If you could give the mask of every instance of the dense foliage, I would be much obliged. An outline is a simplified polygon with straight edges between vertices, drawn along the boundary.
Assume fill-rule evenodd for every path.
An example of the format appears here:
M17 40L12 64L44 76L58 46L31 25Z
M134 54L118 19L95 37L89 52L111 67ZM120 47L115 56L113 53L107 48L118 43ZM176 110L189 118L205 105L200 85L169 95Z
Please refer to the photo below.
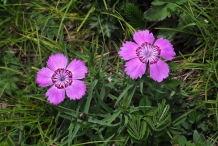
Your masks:
M13 145L65 145L106 145L121 146L125 145L198 146L212 146L217 144L218 134L218 57L218 17L217 13L218 1L200 0L150 0L146 1L140 0L104 0L100 1L94 0L70 0L56 1L34 0L30 1L24 0L13 1L9 0L1 0L0 5L0 46L1 50L0 57L0 116L0 146ZM118 54L123 42L132 40L132 35L138 30L150 30L158 38L162 37L171 41L176 52L176 56L171 62L167 62L170 67L170 76L160 83L150 79L148 72L141 78L133 80L124 71L124 62ZM83 60L88 68L88 73L84 81L87 87L86 95L81 100L71 100L67 98L61 103L57 105L50 104L47 100L45 93L48 88L40 88L35 81L37 72L44 67L49 56L58 52L65 54L69 60L76 59Z

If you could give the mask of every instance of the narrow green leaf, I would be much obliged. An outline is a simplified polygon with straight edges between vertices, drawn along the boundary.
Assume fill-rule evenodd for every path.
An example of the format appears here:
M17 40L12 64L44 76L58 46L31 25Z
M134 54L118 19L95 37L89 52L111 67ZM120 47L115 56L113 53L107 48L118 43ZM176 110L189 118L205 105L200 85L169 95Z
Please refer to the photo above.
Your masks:
M89 109L92 97L93 97L93 94L92 94L95 87L98 82L98 81L96 78L91 84L91 88L89 90L86 104L84 109L84 113L88 114Z
M130 93L128 97L127 95L127 99L126 106L129 106L131 102L135 92L136 88L136 86L135 86Z
M112 124L108 122L101 120L99 120L93 117L89 117L88 120L88 122L95 124L99 124L99 125L112 127L117 126L121 124L121 122L114 124Z
M7 142L9 146L16 146L16 145L11 138L10 135L8 135Z
M122 110L117 110L115 113L110 116L109 116L103 120L101 120L109 123L111 123L120 115L121 111Z
M78 122L76 125L75 127L75 125L71 123L69 129L69 134L67 142L68 142L68 146L70 146L72 144L72 140L74 139L78 132L81 126Z
M114 106L115 108L116 106L124 96L128 91L129 89L133 87L133 85L128 85L120 95L117 100Z

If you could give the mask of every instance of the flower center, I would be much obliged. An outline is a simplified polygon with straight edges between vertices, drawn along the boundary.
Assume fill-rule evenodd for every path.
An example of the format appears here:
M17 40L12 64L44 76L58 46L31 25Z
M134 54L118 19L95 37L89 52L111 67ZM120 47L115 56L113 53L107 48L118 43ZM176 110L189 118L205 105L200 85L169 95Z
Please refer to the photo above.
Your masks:
M145 63L150 62L148 63L153 64L157 62L159 58L157 56L161 55L160 54L160 51L162 51L158 48L160 47L154 46L153 46L149 43L146 42L144 43L139 47L137 48L136 53L139 59L142 63Z
M62 89L67 87L71 85L73 81L72 76L73 78L72 72L68 70L66 70L62 68L58 69L54 72L54 73L51 78L53 83L55 86L56 87L59 89Z

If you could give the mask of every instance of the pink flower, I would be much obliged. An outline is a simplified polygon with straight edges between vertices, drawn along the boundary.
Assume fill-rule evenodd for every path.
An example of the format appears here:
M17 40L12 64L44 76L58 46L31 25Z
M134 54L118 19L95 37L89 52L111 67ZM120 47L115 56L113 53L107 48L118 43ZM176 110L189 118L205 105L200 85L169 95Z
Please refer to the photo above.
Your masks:
M82 98L85 94L86 90L86 86L84 82L79 80L79 79L83 79L88 71L87 67L86 67L84 62L76 59L72 60L68 66L67 65L68 60L63 54L59 53L50 56L47 62L48 67L44 67L40 70L38 71L36 79L36 82L39 86L44 87L51 85L53 86L46 92L46 96L48 96L48 101L53 104L56 105L60 103L64 100L65 96L65 90L67 95L71 100L74 100Z
M148 30L142 30L144 31L138 30L140 31L135 32L133 36L133 38L136 43L129 41L125 42L118 53L122 58L124 60L129 60L125 65L125 72L133 79L141 78L144 73L145 75L146 69L146 65L149 64L150 70L150 77L159 82L160 82L169 75L169 67L165 62L160 59L163 58L167 60L172 60L175 55L176 55L173 48L172 44L166 39L161 38L157 39L154 43L154 37L152 33L151 32L150 34Z

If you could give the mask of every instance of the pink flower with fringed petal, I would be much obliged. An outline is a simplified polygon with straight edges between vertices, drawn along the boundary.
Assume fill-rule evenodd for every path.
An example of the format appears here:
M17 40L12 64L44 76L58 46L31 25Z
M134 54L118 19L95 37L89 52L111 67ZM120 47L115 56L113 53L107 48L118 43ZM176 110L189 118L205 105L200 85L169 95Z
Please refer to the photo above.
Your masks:
M65 90L67 95L71 100L81 99L85 94L86 92L86 86L84 82L79 79L84 79L86 72L87 74L88 70L83 61L77 60L76 59L72 60L68 66L67 65L68 60L67 57L60 53L56 53L58 54L52 55L50 56L47 62L47 67L43 67L42 69L37 72L36 81L36 82L39 86L44 87L52 85L52 86L46 93L47 98L48 96L48 101L52 104L56 105L60 103L64 100L65 96Z
M167 39L161 38L157 39L154 43L154 37L152 33L151 32L150 34L148 30L142 30L144 31L138 30L140 31L135 32L133 36L134 42L129 41L125 42L118 53L122 58L123 60L128 61L125 65L125 72L133 79L141 78L144 73L145 75L146 69L146 65L149 64L150 72L150 77L159 82L161 82L163 79L168 77L169 73L169 66L165 62L160 59L163 58L167 60L172 60L175 55L174 49L172 45Z

